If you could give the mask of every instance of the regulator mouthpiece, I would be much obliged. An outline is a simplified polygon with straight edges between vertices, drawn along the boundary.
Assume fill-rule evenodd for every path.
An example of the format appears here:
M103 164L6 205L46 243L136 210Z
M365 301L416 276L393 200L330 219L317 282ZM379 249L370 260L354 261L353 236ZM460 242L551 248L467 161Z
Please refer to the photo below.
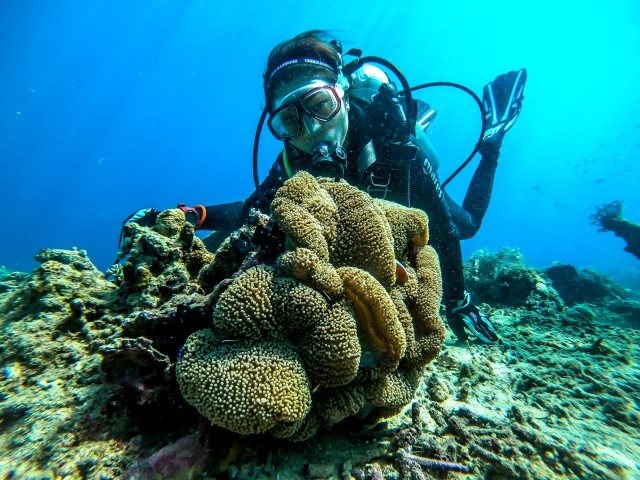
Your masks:
M315 149L308 170L312 175L320 177L329 177L339 179L344 177L346 165L346 152L343 147L338 147L332 155L330 152L330 145L327 143L320 143Z

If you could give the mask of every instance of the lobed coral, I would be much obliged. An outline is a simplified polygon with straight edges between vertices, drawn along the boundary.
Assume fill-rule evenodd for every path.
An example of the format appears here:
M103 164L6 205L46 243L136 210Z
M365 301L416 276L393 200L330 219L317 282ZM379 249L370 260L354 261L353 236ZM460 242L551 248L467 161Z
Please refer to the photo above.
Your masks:
M184 346L181 358L177 365L177 375L183 396L212 422L230 430L246 434L264 433L277 425L281 427L301 422L309 411L311 399L308 377L295 350L287 342L263 341L253 341L224 343L209 330L204 329L191 335Z
M428 220L424 212L376 200L343 181L315 178L301 171L279 189L272 204L273 218L286 236L287 250L280 255L274 266L260 265L239 272L218 298L211 327L190 336L177 363L177 378L184 397L214 424L241 434L267 433L300 441L313 435L319 427L353 416L393 414L410 402L421 378L422 368L439 353L446 333L438 313L442 290L438 258L428 242Z
M394 251L394 240L390 226L382 209L368 194L342 182L334 182L328 179L322 179L321 185L329 194L338 207L339 219L336 240L330 247L330 263L337 267L344 266L350 266L365 270L378 280L385 287L390 287L395 283L396 267Z
M332 201L327 191L323 190L311 174L306 174L297 175L285 183L279 190L271 205L272 211L277 218L280 226L288 235L291 242L296 246L308 248L313 251L324 261L329 260L329 244L333 244L336 239L338 212L336 204Z
M350 301L354 315L362 332L362 343L368 347L365 351L367 355L363 356L361 363L362 368L369 369L375 369L377 374L390 372L395 370L406 349L406 339L398 318L397 311L387 291L367 272L354 267L341 267L337 270L343 279L346 296Z

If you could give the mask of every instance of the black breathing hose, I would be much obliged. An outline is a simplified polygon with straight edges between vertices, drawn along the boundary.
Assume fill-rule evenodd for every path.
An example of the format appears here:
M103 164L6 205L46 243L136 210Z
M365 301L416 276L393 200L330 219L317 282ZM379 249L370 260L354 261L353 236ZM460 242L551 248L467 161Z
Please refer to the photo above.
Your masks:
M475 145L474 149L464 162L440 185L444 189L448 183L456 177L470 162L479 150L480 144L483 138L486 127L486 112L483 104L480 98L470 89L466 86L451 82L431 82L412 87L409 89L412 91L432 87L438 87L442 86L458 88L466 92L474 99L480 110L482 123L480 132L477 143Z
M259 120L254 139L253 150L253 173L254 183L256 187L256 191L260 189L260 185L258 167L258 152L261 133L266 117L268 113L268 109L265 107L262 112L261 116Z

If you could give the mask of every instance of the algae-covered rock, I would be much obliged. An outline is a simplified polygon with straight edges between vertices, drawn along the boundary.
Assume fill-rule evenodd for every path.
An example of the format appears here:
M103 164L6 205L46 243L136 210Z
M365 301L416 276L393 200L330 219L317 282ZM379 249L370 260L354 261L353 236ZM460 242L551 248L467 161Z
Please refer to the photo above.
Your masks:
M559 294L565 303L571 305L571 304L588 302L594 303L619 300L622 299L630 298L630 292L622 288L603 275L589 268L582 269L578 269L571 265L558 264L542 269L543 273L550 279L554 288Z
M114 327L103 321L103 316L110 311L118 311L117 288L90 262L85 251L45 249L35 257L42 264L2 294L0 306L0 349L2 353L2 377L0 381L0 397L2 401L0 420L4 428L0 438L0 450L4 453L0 462L0 476L4 478L20 477L47 465L59 476L81 477L81 465L87 457L99 459L93 472L112 477L120 472L121 461L117 460L124 452L125 448L112 438L94 439L95 428L104 422L101 411L104 401L114 393L114 387L104 383L100 368L101 358L96 347L116 332Z
M214 259L214 255L206 249L203 242L197 237L192 224L186 221L184 213L179 208L161 212L158 216L155 224L150 227L144 227L134 222L126 223L123 229L124 247L120 254L122 258L122 268L121 295L129 303L129 308L150 309L158 307L176 294L201 291L197 278L199 271Z
M148 227L127 227L135 234L121 270L115 269L111 281L92 264L85 251L44 249L35 256L40 265L30 273L2 272L0 295L0 349L2 356L0 387L0 420L5 429L0 430L0 449L5 454L0 461L0 478L22 478L46 464L55 475L71 478L119 478L136 453L120 440L145 432L158 431L159 424L175 434L183 431L176 413L188 407L178 392L172 368L180 346L189 334L202 326L197 321L211 312L203 295L198 295L197 273L200 265L213 258L190 233L178 215L171 213L160 217L166 220L155 229ZM183 411L182 420L196 419Z
M465 286L472 294L475 303L483 302L491 304L510 306L518 306L528 303L533 309L543 304L548 307L554 304L559 305L563 303L546 276L530 266L525 264L522 255L518 249L508 248L503 248L498 251L479 250L473 253L464 266Z

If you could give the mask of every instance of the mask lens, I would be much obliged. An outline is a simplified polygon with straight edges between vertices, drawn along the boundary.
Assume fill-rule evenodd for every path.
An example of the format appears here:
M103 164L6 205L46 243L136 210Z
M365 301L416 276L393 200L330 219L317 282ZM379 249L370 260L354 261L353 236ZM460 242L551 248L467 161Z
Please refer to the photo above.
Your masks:
M297 109L293 104L275 113L269 120L268 125L274 135L280 139L284 139L295 138L299 132L299 117Z
M314 117L321 120L328 120L333 117L340 107L338 101L332 89L327 88L321 88L311 92L300 101L304 110Z

